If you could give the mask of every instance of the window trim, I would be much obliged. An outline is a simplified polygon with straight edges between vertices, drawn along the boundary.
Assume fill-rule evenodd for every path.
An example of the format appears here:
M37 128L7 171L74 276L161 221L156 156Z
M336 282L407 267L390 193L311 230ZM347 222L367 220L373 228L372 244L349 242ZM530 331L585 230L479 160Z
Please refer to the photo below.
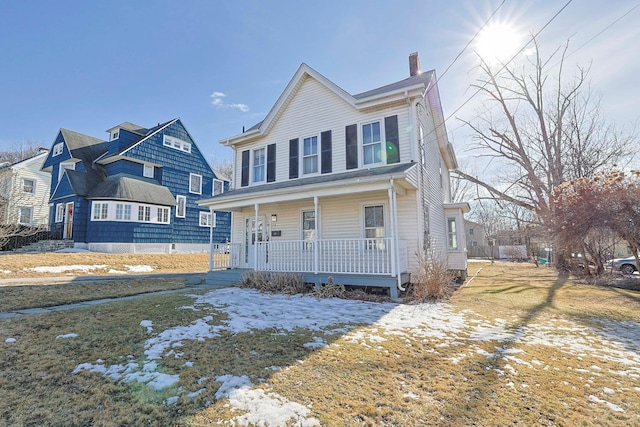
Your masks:
M196 194L201 195L202 193L203 182L203 178L201 174L190 173L189 176L189 192L193 194ZM199 178L199 188L196 189L192 188L193 180L194 176Z
M155 168L153 165L143 164L143 177L152 178L154 178L155 172Z
M216 226L216 216L214 211L213 216L211 212L212 211L199 211L199 222L198 222L200 227L211 227L215 228ZM207 218L206 222L204 224L203 222L203 218Z
M187 153L191 153L192 151L191 143L175 137L163 134L163 146L167 147Z
M386 239L389 234L388 228L389 220L386 203L383 201L377 201L373 200L361 204L361 234L363 239L365 239L365 250L380 250L385 249L385 240L381 242L374 246L366 243L366 239L382 239ZM382 207L382 213L384 237L367 237L366 232L367 229L366 224L366 208L370 207ZM381 227L375 227L377 229Z
M446 221L447 241L447 249L450 251L459 251L461 250L459 242L460 241L459 236L459 228L457 224L457 219L454 215L453 217L447 217ZM452 231L451 223L454 226ZM456 240L452 240L452 236L454 239Z
M300 142L299 156L301 176L310 176L319 175L321 170L321 141L320 134L315 134L308 136L299 138ZM305 155L305 140L311 139L315 138L315 145L316 149L315 154L311 155ZM316 168L316 172L305 172L305 164L304 159L311 157L315 157L316 161L315 164Z
M22 183L21 188L23 193L35 195L36 194L36 190L37 180L32 178L21 178ZM26 191L25 189L25 185L27 181L31 181L32 183L31 187L31 191Z
M18 223L22 225L29 225L33 224L34 216L34 207L24 206L20 206L22 207L18 207ZM28 210L29 212L29 218L28 222L26 222L22 221L23 210Z
M187 200L186 196L182 195L177 195L176 198L177 203L175 216L178 218L186 218L186 205ZM183 200L183 209L182 213L180 213L180 200Z
M76 164L76 162L72 161L64 161L59 164L58 177L58 182L61 180L65 170L69 169L70 170L75 170ZM70 167L64 167L66 166L72 166Z
M257 148L251 150L250 160L251 182L253 184L260 184L266 182L266 146L261 147ZM256 179L255 172L257 167L255 163L256 159L256 153L260 151L264 152L263 153L262 158L263 162L258 166L262 168L262 179L258 181Z
M382 165L386 165L386 157L385 134L384 118L380 118L359 123L358 142L359 147L358 148L360 153L362 154L359 166L362 167L368 167ZM364 130L364 126L371 125L375 123L378 123L379 127L380 139L379 143L380 145L381 158L380 161L371 163L365 163L365 157ZM366 146L371 146L377 143L371 143Z
M90 221L95 222L105 221L116 222L150 223L155 224L170 224L170 207L166 206L133 202L127 203L116 200L99 200L91 202L91 212ZM106 207L106 214L103 208ZM63 204L58 206L64 206Z
M105 221L109 220L109 203L105 201L93 201L91 211L91 221Z
M64 218L65 210L65 203L60 203L56 205L55 223L59 223L63 222Z
M223 194L225 192L224 189L224 180L223 180L215 178L212 181L212 196L215 196L219 194ZM220 183L220 192L216 194L215 190L216 184L216 183Z

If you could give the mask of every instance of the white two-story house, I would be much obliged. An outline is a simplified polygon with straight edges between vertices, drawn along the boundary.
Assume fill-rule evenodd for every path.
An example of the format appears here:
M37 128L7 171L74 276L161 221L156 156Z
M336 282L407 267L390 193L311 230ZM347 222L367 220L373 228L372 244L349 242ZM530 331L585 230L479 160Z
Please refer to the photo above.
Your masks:
M245 269L299 273L306 282L323 284L332 276L334 284L387 287L392 298L410 282L410 274L418 267L418 254L426 251L448 260L449 268L462 274L466 273L466 242L462 215L470 209L467 203L455 203L451 200L449 170L456 168L455 154L448 140L434 71L421 72L418 53L409 56L410 77L360 94L350 94L307 65L302 64L264 120L240 134L219 141L233 150L233 185L230 191L198 202L214 211L232 211L231 245L212 248L210 281L239 281Z

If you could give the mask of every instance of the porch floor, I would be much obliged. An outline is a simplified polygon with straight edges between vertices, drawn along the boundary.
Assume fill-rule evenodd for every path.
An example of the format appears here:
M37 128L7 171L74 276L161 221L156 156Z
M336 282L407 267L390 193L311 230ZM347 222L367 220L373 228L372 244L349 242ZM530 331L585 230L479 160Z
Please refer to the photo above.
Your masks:
M305 283L312 283L316 285L326 284L329 277L332 277L334 283L349 286L362 286L386 288L389 289L389 294L391 298L398 298L397 278L391 276L377 275L358 274L300 273L296 273L301 275ZM210 285L232 285L239 284L242 280L243 275L251 269L225 269L211 271L206 274L205 279L206 283ZM402 284L407 284L410 280L410 273L405 272L401 274Z

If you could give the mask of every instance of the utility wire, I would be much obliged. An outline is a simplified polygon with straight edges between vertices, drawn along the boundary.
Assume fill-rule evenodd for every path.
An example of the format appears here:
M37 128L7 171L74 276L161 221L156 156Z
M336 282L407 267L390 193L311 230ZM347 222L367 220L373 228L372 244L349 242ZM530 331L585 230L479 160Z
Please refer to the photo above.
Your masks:
M440 81L466 50L477 37L481 31L485 28L499 10L504 4L507 0L503 0L484 23L477 31L469 41L458 54L445 70L439 78L437 78L437 81Z

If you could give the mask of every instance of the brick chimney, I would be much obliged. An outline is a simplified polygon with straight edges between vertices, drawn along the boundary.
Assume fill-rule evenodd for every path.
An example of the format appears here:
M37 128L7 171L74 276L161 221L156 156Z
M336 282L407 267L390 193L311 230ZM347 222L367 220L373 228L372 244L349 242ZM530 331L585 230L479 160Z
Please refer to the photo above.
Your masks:
M418 52L414 52L409 55L409 60L410 76L415 76L421 74L421 66L419 57Z

